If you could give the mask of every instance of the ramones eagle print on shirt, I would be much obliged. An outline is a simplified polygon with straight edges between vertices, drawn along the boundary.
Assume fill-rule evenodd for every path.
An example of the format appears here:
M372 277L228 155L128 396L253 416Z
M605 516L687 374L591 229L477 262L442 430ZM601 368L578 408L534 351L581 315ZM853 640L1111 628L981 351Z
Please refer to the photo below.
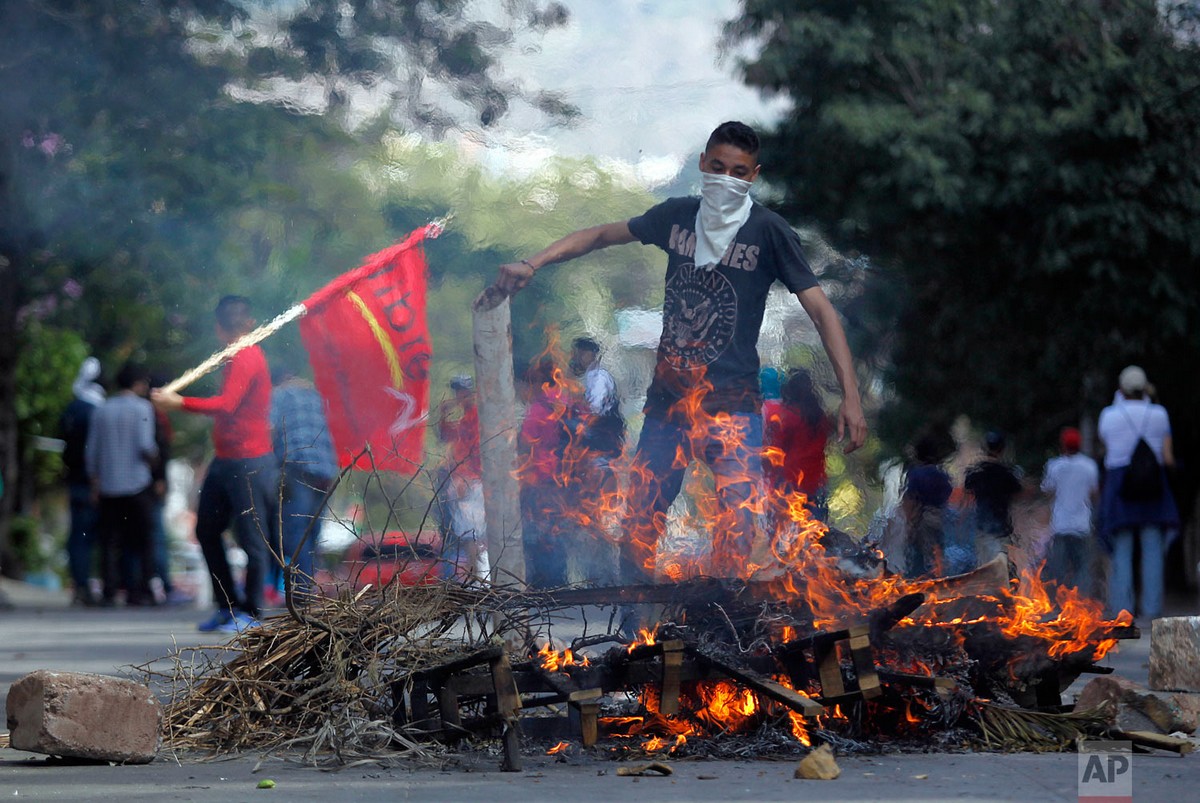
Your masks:
M781 217L757 203L718 265L710 269L694 266L695 237L694 230L699 198L671 198L628 222L630 230L642 243L658 246L668 254L662 333L655 377L648 394L648 409L677 400L701 377L713 386L711 396L720 399L720 408L733 412L758 410L758 369L757 342L769 289L777 278L796 294L818 283L802 253L800 239Z

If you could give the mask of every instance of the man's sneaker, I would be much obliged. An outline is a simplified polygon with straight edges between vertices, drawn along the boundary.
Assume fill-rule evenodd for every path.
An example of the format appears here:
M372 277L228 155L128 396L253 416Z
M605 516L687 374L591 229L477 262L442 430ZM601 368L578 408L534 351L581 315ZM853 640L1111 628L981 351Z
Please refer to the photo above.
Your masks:
M241 633L248 629L259 626L260 622L254 617L246 613L238 611L234 614L229 621L217 627L217 632L228 633Z
M218 609L207 619L199 624L196 628L201 632L212 632L220 630L223 626L228 624L233 621L234 617L230 611L225 609Z

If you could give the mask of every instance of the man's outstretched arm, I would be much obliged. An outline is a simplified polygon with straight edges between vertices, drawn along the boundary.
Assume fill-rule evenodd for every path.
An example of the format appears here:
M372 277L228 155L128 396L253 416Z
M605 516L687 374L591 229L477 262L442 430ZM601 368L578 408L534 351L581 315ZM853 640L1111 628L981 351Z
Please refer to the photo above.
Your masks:
M798 299L813 322L834 370L842 392L842 399L837 418L837 432L839 441L849 440L843 450L847 453L856 450L865 443L867 432L866 420L864 416L851 353L839 316L822 289L817 285L796 294Z
M541 251L525 260L501 265L495 287L505 295L512 295L527 286L536 271L547 265L571 260L606 247L634 242L636 240L625 221L592 227L576 231L556 241Z

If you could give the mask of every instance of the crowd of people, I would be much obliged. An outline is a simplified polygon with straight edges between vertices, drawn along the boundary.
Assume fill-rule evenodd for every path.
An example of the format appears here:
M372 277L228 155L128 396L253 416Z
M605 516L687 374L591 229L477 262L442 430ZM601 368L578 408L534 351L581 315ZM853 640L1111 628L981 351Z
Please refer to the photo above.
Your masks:
M897 528L880 543L892 567L914 578L963 573L1003 554L1015 574L1012 552L1023 551L1022 563L1056 585L1076 589L1082 596L1104 599L1110 616L1123 610L1149 621L1163 612L1164 555L1179 530L1179 515L1167 474L1175 464L1167 410L1153 401L1153 390L1140 366L1129 366L1120 373L1113 401L1098 417L1096 450L1103 453L1103 469L1084 450L1084 435L1075 427L1064 427L1059 434L1058 455L1046 462L1040 482L1029 480L1007 458L1005 434L993 430L984 437L981 459L966 469L960 489L956 488L945 465L954 447L945 434L926 433L914 444L903 487ZM1019 533L1014 527L1014 503L1022 499L1031 502L1039 490L1048 497L1049 519L1045 538L1036 538L1034 525Z
M847 454L863 445L867 431L846 333L803 254L799 237L782 218L751 199L749 192L760 172L758 135L742 122L726 122L713 130L700 157L701 197L671 198L628 220L577 230L525 259L502 265L494 288L506 296L522 290L541 269L608 247L637 242L662 249L667 259L662 333L638 442L629 449L616 381L603 363L600 343L586 336L575 340L565 370L551 357L538 358L520 377L526 411L520 429L520 489L527 579L532 586L654 582L667 516L691 464L703 463L712 474L717 513L711 523L711 575L737 576L760 541L764 492L803 495L811 517L828 518L826 450L835 435ZM143 369L129 365L117 376L117 392L105 399L94 360L85 362L63 422L72 516L68 553L79 602L112 604L121 588L127 604L153 604L169 581L161 551L161 479L170 426L162 413L180 411L212 417L213 453L199 497L196 532L211 578L216 610L200 629L240 630L253 625L285 568L294 578L311 578L321 507L337 469L318 397L312 386L289 371L278 372L274 395L264 353L252 345L225 362L221 391L211 398L187 397L151 386ZM1163 471L1174 464L1167 411L1152 402L1144 371L1132 366L1121 373L1117 397L1099 418L1104 471L1083 453L1079 430L1063 430L1060 455L1047 465L1040 489L1054 498L1044 573L1057 581L1096 594L1094 533L1113 556L1107 585L1110 607L1153 617L1162 610L1162 558L1179 520ZM1004 433L989 432L981 456L956 486L946 468L946 439L929 432L914 444L899 507L899 536L882 543L892 565L913 578L955 574L1010 553L1015 537L1013 503L1033 489L1007 457ZM463 374L450 381L451 396L436 409L437 433L447 446L437 485L445 574L464 582L487 582L490 573L474 380ZM827 414L807 370L760 369L757 344L769 288L778 280L793 293L814 324L841 392L835 414ZM248 300L230 295L216 309L216 337L227 345L254 327ZM228 527L248 557L244 582L235 584L222 539ZM98 548L104 592L92 600L86 580ZM1134 602L1134 550L1140 552L1140 601ZM620 488L623 512L605 504Z
M615 378L601 363L599 343L589 337L576 338L567 364L572 380L550 355L535 360L520 376L524 413L518 438L520 501L527 584L536 588L555 588L574 582L609 584L616 582L616 532L580 513L584 509L595 509L584 498L598 499L616 492L617 477L613 462L624 450L625 428ZM446 570L464 579L487 580L489 566L480 474L478 414L475 406L473 378L459 375L449 383L455 397L439 405L438 434L448 447L439 479Z
M298 591L310 590L325 493L338 470L320 396L309 382L282 368L276 372L274 390L265 355L257 345L237 351L224 365L220 393L211 397L184 397L175 392L151 387L150 374L132 362L119 369L112 395L99 384L100 364L92 358L86 360L74 385L74 396L61 421L71 516L67 550L76 604L149 606L171 601L172 591L163 514L166 463L171 436L168 412L180 411L212 417L213 457L205 472L196 509L196 536L210 576L215 611L198 626L201 631L239 632L258 623L266 595L277 595L286 570ZM226 295L214 310L217 339L227 346L252 329L255 323L248 298ZM244 578L235 580L223 540L226 529L232 530L246 558ZM101 593L92 593L91 574L98 563Z

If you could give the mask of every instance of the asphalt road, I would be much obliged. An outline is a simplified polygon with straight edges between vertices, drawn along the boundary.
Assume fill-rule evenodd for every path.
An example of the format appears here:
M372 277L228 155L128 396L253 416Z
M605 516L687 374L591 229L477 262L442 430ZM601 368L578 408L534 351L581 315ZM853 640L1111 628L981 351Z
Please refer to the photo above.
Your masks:
M0 799L75 801L116 800L256 801L269 799L307 801L398 799L428 801L606 800L611 799L714 801L822 799L908 801L959 800L1078 800L1079 756L1072 754L937 753L837 758L843 774L834 781L793 780L794 761L669 761L674 771L670 777L617 777L615 762L584 755L558 759L528 752L523 773L500 773L497 756L481 750L464 753L457 765L449 768L354 766L331 772L257 755L204 763L164 756L147 766L104 766L72 764L11 749L0 749ZM194 631L203 612L181 608L96 610L67 607L65 597L6 582L2 587L16 607L0 611L0 694L4 695L13 681L36 668L127 675L127 668L167 656L174 647L212 643L214 637ZM1190 800L1200 785L1200 755L1151 754L1133 756L1133 795L1135 800ZM1148 639L1122 645L1121 652L1106 660L1122 675L1145 682ZM275 789L257 789L262 779L274 780Z

